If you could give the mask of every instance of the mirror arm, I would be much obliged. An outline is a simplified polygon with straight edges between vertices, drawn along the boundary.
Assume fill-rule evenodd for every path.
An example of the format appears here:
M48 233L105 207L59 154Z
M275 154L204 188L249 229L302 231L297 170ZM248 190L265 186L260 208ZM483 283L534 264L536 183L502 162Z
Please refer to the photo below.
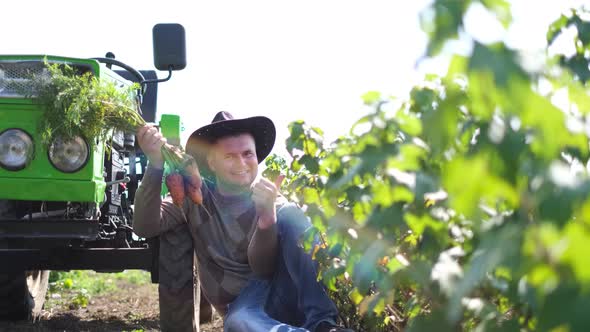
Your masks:
M172 75L172 70L173 66L169 66L168 69L168 77L161 79L144 79L141 83L142 86L149 83L157 83L169 81Z

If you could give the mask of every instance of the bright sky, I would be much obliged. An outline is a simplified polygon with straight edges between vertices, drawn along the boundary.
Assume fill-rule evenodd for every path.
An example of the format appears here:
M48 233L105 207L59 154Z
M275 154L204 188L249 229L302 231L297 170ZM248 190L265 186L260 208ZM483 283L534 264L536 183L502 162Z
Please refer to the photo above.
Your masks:
M187 40L187 69L173 74L171 81L159 85L158 113L179 114L185 124L184 140L195 129L210 122L217 111L226 110L238 117L264 115L273 119L278 131L275 152L283 154L288 122L300 119L325 130L328 141L347 132L353 122L368 111L363 107L360 96L373 89L387 95L402 96L426 72L445 70L440 61L424 63L416 69L415 63L425 50L426 37L420 29L418 14L430 1L358 0L272 0L160 1L102 0L85 5L83 1L51 0L21 0L3 2L0 29L2 33L1 52L5 54L45 54L86 58L104 56L107 51L112 51L118 59L137 69L153 69L151 29L156 23L180 23L185 27ZM564 9L584 3L580 0L559 1L549 0L515 0L513 8L515 23L509 34L505 34L475 8L466 23L468 31L484 41L505 37L516 47L533 50L543 47L547 25Z

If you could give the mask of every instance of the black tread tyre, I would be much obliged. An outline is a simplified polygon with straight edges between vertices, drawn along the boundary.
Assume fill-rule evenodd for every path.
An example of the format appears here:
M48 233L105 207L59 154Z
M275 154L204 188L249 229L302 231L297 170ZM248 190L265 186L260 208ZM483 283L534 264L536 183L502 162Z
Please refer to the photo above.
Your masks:
M190 234L186 225L180 225L174 229L160 235L159 254L159 288L160 326L162 331L199 331L200 322L210 321L212 316L211 306L205 300L201 301L200 290L197 275L194 251ZM205 309L201 313L201 306Z
M27 299L26 292L27 294L25 272L18 272L20 273L8 274L0 274L0 320L24 320L28 318L28 313L30 310L30 304Z
M43 271L37 270L35 271L18 272L9 274L0 274L0 320L35 320L39 317L44 304L48 286L49 271Z

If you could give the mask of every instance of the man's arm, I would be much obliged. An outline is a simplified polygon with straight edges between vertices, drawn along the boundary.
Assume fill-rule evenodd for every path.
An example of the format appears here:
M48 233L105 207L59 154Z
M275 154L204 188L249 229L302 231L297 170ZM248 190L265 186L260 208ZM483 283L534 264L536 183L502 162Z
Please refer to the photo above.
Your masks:
M279 196L279 189L285 176L280 174L274 183L264 178L260 178L258 182L253 185L252 192L252 198L255 205L258 218L257 222L257 226L248 248L248 257L249 263L255 275L263 277L270 277L274 271L275 267L278 248L277 215L276 206L278 200L284 200L284 197Z
M256 276L267 278L270 278L274 272L276 266L276 262L278 249L278 232L276 223L273 223L270 227L264 228L257 226L248 248L248 258L250 267Z
M162 135L157 128L152 125L145 125L137 130L136 136L140 147L148 159L148 166L141 183L135 194L133 227L136 234L143 237L153 237L183 221L186 222L186 217L181 209L173 205L170 198L166 199L162 202L161 194L164 160L161 150L166 143L166 139Z
M161 194L163 170L148 165L142 181L135 194L133 226L134 232L138 235L146 238L156 236L182 222L186 222L186 218L182 209L174 205L169 197L162 201Z

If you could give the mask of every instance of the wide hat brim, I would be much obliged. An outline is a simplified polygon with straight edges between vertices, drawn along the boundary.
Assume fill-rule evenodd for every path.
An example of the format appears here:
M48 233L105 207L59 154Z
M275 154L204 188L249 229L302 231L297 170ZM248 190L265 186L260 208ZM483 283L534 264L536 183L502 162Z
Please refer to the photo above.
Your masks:
M218 139L243 133L248 133L252 135L255 141L258 163L260 163L271 153L276 137L276 130L274 124L269 118L262 116L257 116L241 119L230 119L215 121L194 131L189 138L185 147L185 151L196 159L199 168L204 175L208 176L212 175L207 163L207 153L211 147Z

